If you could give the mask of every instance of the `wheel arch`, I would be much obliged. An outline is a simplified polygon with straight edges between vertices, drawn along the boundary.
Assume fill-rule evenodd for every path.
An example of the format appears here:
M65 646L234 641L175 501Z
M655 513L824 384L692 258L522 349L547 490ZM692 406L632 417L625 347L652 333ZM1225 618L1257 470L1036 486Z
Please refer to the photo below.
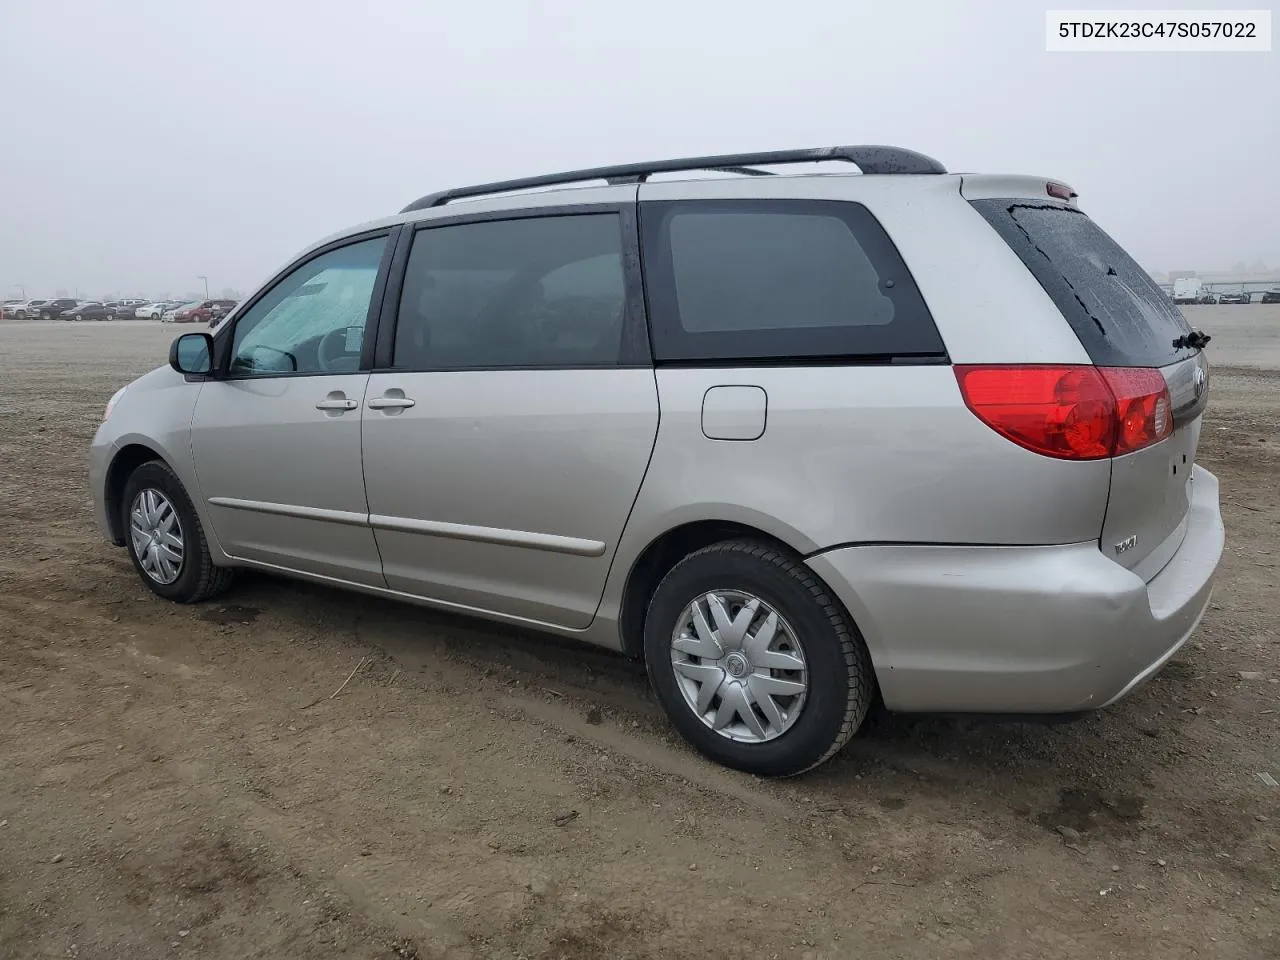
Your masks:
M774 535L746 522L713 519L684 522L669 529L652 539L632 563L623 588L619 607L618 626L623 654L637 660L644 660L644 624L647 607L655 589L664 576L683 558L698 550L716 543L738 539L752 539L767 543L793 554L800 559L804 551Z
M125 545L126 541L122 515L122 500L126 483L135 470L145 462L160 461L172 468L162 454L150 446L137 442L132 442L120 448L113 457L107 469L104 493L104 504L111 542L119 546Z

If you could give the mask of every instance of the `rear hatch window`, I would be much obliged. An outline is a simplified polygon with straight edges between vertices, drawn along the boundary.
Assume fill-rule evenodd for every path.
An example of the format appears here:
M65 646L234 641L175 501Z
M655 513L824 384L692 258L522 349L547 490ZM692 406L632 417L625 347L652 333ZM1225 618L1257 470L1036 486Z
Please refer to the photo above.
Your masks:
M1183 540L1192 491L1192 472L1207 395L1207 370L1202 350L1175 344L1192 329L1176 306L1123 249L1083 213L1067 205L1017 199L984 199L970 202L1010 246L1051 297L1096 366L1160 368L1169 390L1175 428L1166 440L1113 460L1110 494L1100 539L1101 552L1149 581L1165 566Z
M1183 315L1146 272L1085 213L1063 204L1029 200L987 199L970 201L1030 270L1072 327L1096 366L1163 367L1194 355L1195 349L1173 347L1174 341L1192 330Z

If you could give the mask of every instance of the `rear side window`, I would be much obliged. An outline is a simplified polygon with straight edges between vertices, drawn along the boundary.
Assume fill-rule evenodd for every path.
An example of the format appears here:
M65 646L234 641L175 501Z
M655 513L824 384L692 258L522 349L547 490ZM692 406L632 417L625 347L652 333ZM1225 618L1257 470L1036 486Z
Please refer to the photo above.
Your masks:
M1192 329L1177 308L1142 268L1086 214L1065 205L1035 201L990 199L970 201L1021 259L1071 325L1093 362L1100 366L1161 367L1193 355L1192 349L1174 347L1172 343Z
M868 361L945 357L945 348L914 281L886 232L863 205L837 201L783 200L642 202L642 240L654 354L657 362L746 361L853 359Z
M397 369L428 370L602 366L619 364L626 310L621 222L615 212L500 220L433 227L417 231L409 257L399 310L392 365Z

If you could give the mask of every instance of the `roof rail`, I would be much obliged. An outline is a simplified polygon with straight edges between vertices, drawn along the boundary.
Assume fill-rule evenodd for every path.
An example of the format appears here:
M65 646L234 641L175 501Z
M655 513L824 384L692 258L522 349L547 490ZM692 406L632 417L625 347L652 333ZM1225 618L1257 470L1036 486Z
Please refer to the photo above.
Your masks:
M946 169L937 160L912 150L890 146L862 145L709 156L599 167L456 188L427 195L406 206L401 213L442 206L451 201L465 198L600 179L612 184L642 183L653 173L702 170L726 171L747 175L770 175L770 171L756 170L755 166L830 161L841 161L855 164L862 174L946 174Z

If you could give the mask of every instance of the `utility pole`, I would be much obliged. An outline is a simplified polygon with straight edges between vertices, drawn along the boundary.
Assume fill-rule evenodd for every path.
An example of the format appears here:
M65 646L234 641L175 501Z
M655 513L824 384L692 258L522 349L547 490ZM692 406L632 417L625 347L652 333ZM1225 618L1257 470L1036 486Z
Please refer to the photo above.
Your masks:
M208 282L208 278L205 276L198 276L198 279L201 279L204 283L205 295L205 299L209 298Z

